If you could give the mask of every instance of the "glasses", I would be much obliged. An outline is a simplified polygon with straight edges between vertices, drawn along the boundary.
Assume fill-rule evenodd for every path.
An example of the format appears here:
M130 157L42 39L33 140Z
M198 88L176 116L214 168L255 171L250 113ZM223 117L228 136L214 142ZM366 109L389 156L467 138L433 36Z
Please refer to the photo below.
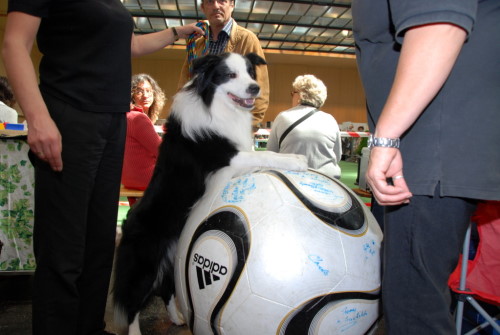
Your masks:
M140 88L138 88L134 90L134 94L139 95L152 95L154 94L153 90L144 90Z
M208 5L213 5L217 2L220 5L225 5L230 2L228 1L234 1L232 0L203 0L204 3Z

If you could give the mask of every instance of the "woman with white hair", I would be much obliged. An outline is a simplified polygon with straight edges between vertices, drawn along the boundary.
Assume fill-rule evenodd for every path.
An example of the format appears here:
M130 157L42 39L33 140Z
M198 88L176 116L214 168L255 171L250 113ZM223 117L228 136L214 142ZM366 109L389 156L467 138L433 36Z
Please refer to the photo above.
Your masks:
M276 152L302 154L307 157L309 167L318 171L330 177L340 179L341 171L338 162L342 155L340 130L335 118L330 114L320 111L327 97L327 88L321 80L312 75L303 75L298 77L293 81L291 94L293 107L280 113L275 119L267 145L267 150Z

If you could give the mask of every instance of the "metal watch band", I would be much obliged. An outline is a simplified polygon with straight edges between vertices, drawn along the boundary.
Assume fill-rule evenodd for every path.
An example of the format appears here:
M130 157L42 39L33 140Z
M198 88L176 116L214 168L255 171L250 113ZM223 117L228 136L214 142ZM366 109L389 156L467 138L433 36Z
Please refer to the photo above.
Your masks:
M376 147L399 148L400 144L400 139L398 138L387 138L375 137L372 135L370 135L368 141L368 146L369 148Z

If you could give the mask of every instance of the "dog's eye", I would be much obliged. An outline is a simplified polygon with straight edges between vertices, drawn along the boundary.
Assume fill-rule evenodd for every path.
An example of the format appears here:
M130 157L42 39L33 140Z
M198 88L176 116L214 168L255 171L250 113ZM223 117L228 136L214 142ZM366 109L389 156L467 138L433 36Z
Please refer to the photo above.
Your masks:
M228 73L227 76L232 79L233 79L237 78L237 74L235 73Z

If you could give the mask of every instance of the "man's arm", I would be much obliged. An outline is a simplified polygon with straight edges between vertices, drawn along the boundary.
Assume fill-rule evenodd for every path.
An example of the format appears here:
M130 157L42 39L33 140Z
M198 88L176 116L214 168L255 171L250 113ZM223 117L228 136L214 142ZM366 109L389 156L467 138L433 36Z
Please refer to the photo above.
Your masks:
M174 27L178 35L176 36L172 27L158 32L141 35L132 34L132 41L131 46L132 56L141 56L149 54L162 49L166 46L174 43L179 38L188 38L193 32L200 35L204 34L203 30L196 25L196 23L192 23L184 26Z
M256 100L254 109L252 111L253 118L252 123L254 126L263 121L264 117L269 105L269 99L270 91L267 65L257 65L256 70L257 81L260 87L260 96ZM263 58L263 52L261 56Z
M460 27L445 23L440 23L411 28L406 32L393 85L376 127L375 137L398 138L413 124L431 101L436 96L448 77L460 52L466 37L466 32ZM386 178L404 175L401 153L398 149L375 147L371 150L370 162L367 172L367 179L378 202L382 205L396 205L410 201L411 193L403 178L394 178L394 186L387 185Z

